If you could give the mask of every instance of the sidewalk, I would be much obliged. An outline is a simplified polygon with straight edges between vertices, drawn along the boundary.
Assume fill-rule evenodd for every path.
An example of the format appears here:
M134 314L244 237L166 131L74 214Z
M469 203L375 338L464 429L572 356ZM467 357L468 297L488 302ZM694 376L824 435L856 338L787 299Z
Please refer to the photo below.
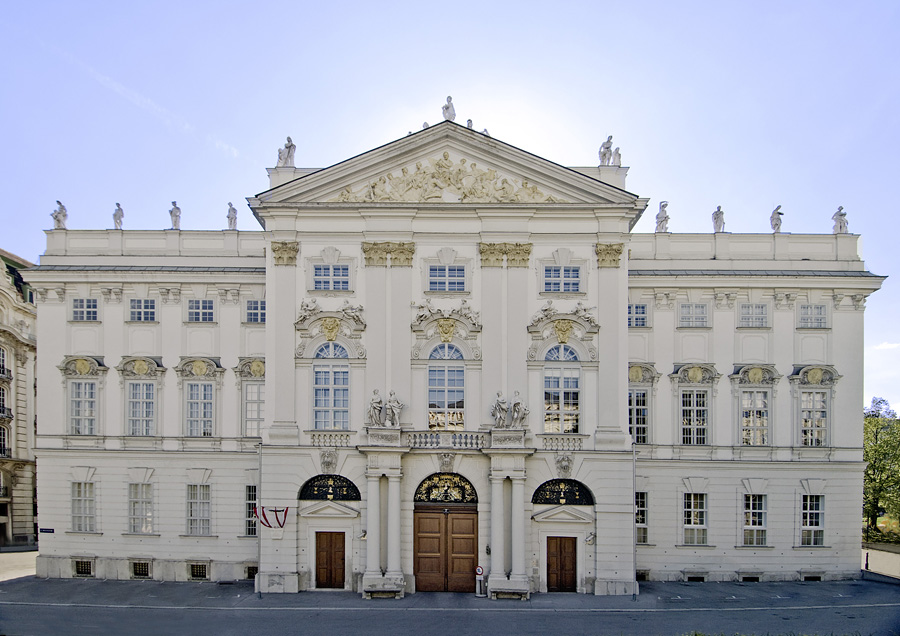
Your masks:
M35 563L38 553L37 549L29 551L8 551L0 552L0 581L6 581L28 576L33 576L35 573Z

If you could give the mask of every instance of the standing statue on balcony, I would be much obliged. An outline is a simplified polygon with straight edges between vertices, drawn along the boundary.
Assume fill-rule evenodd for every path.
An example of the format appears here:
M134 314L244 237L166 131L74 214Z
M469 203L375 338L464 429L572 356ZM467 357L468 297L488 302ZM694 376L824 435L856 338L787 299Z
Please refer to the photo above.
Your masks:
M367 411L367 418L369 423L373 426L383 426L384 424L383 413L384 403L377 389L375 389L369 403Z
M401 411L405 405L396 397L395 392L391 390L385 407L386 415L385 426L400 427L400 415Z
M518 391L515 391L511 409L510 428L517 429L524 428L525 421L530 411L521 399Z
M494 420L494 428L505 428L508 414L508 405L506 399L503 397L502 392L498 391L497 396L491 408L491 415Z

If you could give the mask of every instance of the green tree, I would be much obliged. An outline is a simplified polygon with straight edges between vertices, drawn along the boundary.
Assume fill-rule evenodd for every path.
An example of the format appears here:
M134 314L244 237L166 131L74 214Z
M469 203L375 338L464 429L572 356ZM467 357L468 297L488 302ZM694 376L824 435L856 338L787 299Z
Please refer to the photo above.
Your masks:
M888 401L882 398L873 398L870 406L864 410L864 460L867 464L864 473L864 517L866 521L866 538L875 538L880 534L877 527L877 520L879 516L886 513L895 518L900 518L900 424L895 411L891 409Z

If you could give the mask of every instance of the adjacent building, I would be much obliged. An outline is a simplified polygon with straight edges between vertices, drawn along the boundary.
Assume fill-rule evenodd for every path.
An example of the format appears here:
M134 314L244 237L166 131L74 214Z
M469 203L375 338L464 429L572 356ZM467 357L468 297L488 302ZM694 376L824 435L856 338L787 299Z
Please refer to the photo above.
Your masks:
M212 580L252 578L263 593L339 587L373 597L423 591L474 591L479 570L492 597L568 590L596 594L631 594L640 580L783 580L844 578L858 576L862 474L863 322L865 299L884 279L865 270L854 234L633 234L648 201L626 190L624 166L564 167L454 123L444 122L322 170L270 168L270 189L248 199L261 231L48 231L47 251L27 275L38 296L40 427L37 447L42 536L38 576Z

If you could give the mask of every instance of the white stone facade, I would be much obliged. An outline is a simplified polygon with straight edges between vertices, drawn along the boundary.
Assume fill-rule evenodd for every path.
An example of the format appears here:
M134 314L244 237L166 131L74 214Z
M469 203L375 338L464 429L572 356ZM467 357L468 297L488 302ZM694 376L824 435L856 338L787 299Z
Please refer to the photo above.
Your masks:
M562 590L599 594L632 594L636 580L852 578L858 571L862 467L862 335L865 298L884 280L865 271L854 235L637 235L630 232L648 202L624 190L626 167L564 168L448 121L321 171L282 167L269 170L272 189L248 200L264 231L49 231L47 252L27 277L38 290L40 424L38 487L43 533L37 574L54 577L255 579L264 593L338 587L369 595L398 595L424 589L475 590L474 566L483 568L489 594L498 596ZM97 299L94 321L73 314L82 299ZM388 412L391 391L404 406Z

